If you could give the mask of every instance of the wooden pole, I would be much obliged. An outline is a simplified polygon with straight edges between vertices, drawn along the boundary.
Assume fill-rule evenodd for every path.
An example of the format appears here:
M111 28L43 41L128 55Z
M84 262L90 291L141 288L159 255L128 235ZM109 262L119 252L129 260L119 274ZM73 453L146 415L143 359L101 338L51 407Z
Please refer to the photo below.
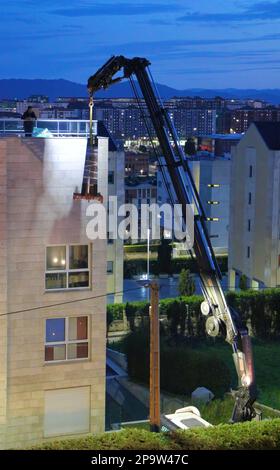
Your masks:
M150 307L150 428L152 432L160 432L160 349L159 326L159 290L157 282L150 282L150 289L151 302Z

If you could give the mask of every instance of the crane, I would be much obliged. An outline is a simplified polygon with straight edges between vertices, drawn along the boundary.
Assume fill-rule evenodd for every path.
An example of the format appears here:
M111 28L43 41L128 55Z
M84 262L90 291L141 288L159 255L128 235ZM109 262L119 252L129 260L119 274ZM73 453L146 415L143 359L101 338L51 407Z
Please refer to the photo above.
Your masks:
M88 89L91 101L95 92L101 89L105 89L123 79L135 77L142 94L165 161L166 167L178 201L183 209L190 204L194 204L194 240L192 251L197 263L201 287L204 299L201 305L201 312L206 318L206 332L213 337L218 335L220 331L232 348L234 362L238 378L238 389L235 393L235 401L231 419L231 423L250 421L257 415L253 405L257 397L251 340L247 328L243 323L239 314L228 304L221 285L222 276L211 244L206 225L206 216L186 158L178 138L177 133L168 113L157 94L153 80L149 70L150 62L145 58L136 57L129 59L121 55L112 57L88 79ZM186 221L186 211L182 214ZM120 76L115 76L120 72L124 74Z

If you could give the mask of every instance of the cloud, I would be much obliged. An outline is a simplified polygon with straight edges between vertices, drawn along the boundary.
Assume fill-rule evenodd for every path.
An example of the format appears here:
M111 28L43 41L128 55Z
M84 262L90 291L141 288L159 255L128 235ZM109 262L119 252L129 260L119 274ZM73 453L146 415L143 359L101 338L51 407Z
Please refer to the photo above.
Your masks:
M178 18L178 21L189 23L215 23L219 24L226 23L233 23L250 22L272 20L280 20L280 1L275 2L258 2L244 8L240 12L234 13L222 13L218 12L214 13L201 13L199 12L187 13L182 16Z
M267 41L271 42L280 40L280 33L273 34L256 36L246 36L239 38L228 37L226 38L217 38L209 39L211 38L199 39L176 39L152 41L139 41L109 45L104 44L99 46L103 55L115 53L116 54L122 53L123 54L140 55L153 54L162 55L176 52L178 53L183 52L190 53L195 47L212 46L223 46L237 44L262 43ZM94 54L98 53L98 50L95 46ZM206 55L212 54L207 49ZM91 53L89 50L85 55ZM216 54L220 54L219 50ZM196 54L195 49L193 54Z
M55 15L70 17L78 17L103 16L129 16L146 15L156 13L162 13L171 12L175 10L182 9L182 7L176 4L168 3L108 3L104 4L98 4L90 6L81 7L73 8L62 8L53 10L48 13Z

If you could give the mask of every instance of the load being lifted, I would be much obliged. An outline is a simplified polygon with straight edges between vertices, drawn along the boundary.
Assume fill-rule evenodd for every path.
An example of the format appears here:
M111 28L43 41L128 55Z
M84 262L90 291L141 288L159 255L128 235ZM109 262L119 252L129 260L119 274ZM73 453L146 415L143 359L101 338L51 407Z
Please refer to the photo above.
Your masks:
M235 403L231 419L232 423L252 420L257 415L253 405L256 399L256 389L251 341L246 327L242 322L238 313L228 305L220 282L222 276L214 254L206 226L206 217L185 155L178 138L176 130L156 91L149 69L150 62L144 58L138 58L128 59L123 56L113 56L93 75L88 80L88 88L91 99L98 90L107 88L111 85L123 79L135 76L142 94L154 128L178 202L183 209L183 216L186 222L187 216L185 207L190 204L194 204L194 242L192 251L197 263L202 292L205 300L201 305L201 312L206 318L206 331L211 336L217 336L220 330L232 348L234 362L238 377L239 385L235 395ZM114 75L123 70L123 74L120 78ZM135 84L131 82L135 89Z

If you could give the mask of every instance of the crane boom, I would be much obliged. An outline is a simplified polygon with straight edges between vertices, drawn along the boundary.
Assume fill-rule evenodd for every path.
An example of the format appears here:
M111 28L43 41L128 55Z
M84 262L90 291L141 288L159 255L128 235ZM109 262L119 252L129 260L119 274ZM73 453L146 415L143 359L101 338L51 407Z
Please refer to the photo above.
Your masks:
M183 210L183 216L186 223L186 213L184 209L189 204L194 204L194 241L192 250L196 259L204 301L201 306L201 311L206 317L206 331L211 336L216 336L221 328L224 333L226 341L232 346L234 362L239 380L239 386L235 396L235 403L232 415L231 422L237 422L251 420L256 414L253 405L256 399L256 391L251 341L246 327L242 322L238 313L228 305L221 284L221 273L215 257L206 226L206 219L201 201L198 193L185 155L178 138L177 133L168 113L155 93L148 69L150 62L144 58L138 58L128 59L123 56L113 56L93 75L88 80L88 88L91 98L96 91L102 88L106 88L124 78L128 78L135 75L145 102L165 160L166 165L177 199ZM117 77L114 76L123 69L123 76Z

